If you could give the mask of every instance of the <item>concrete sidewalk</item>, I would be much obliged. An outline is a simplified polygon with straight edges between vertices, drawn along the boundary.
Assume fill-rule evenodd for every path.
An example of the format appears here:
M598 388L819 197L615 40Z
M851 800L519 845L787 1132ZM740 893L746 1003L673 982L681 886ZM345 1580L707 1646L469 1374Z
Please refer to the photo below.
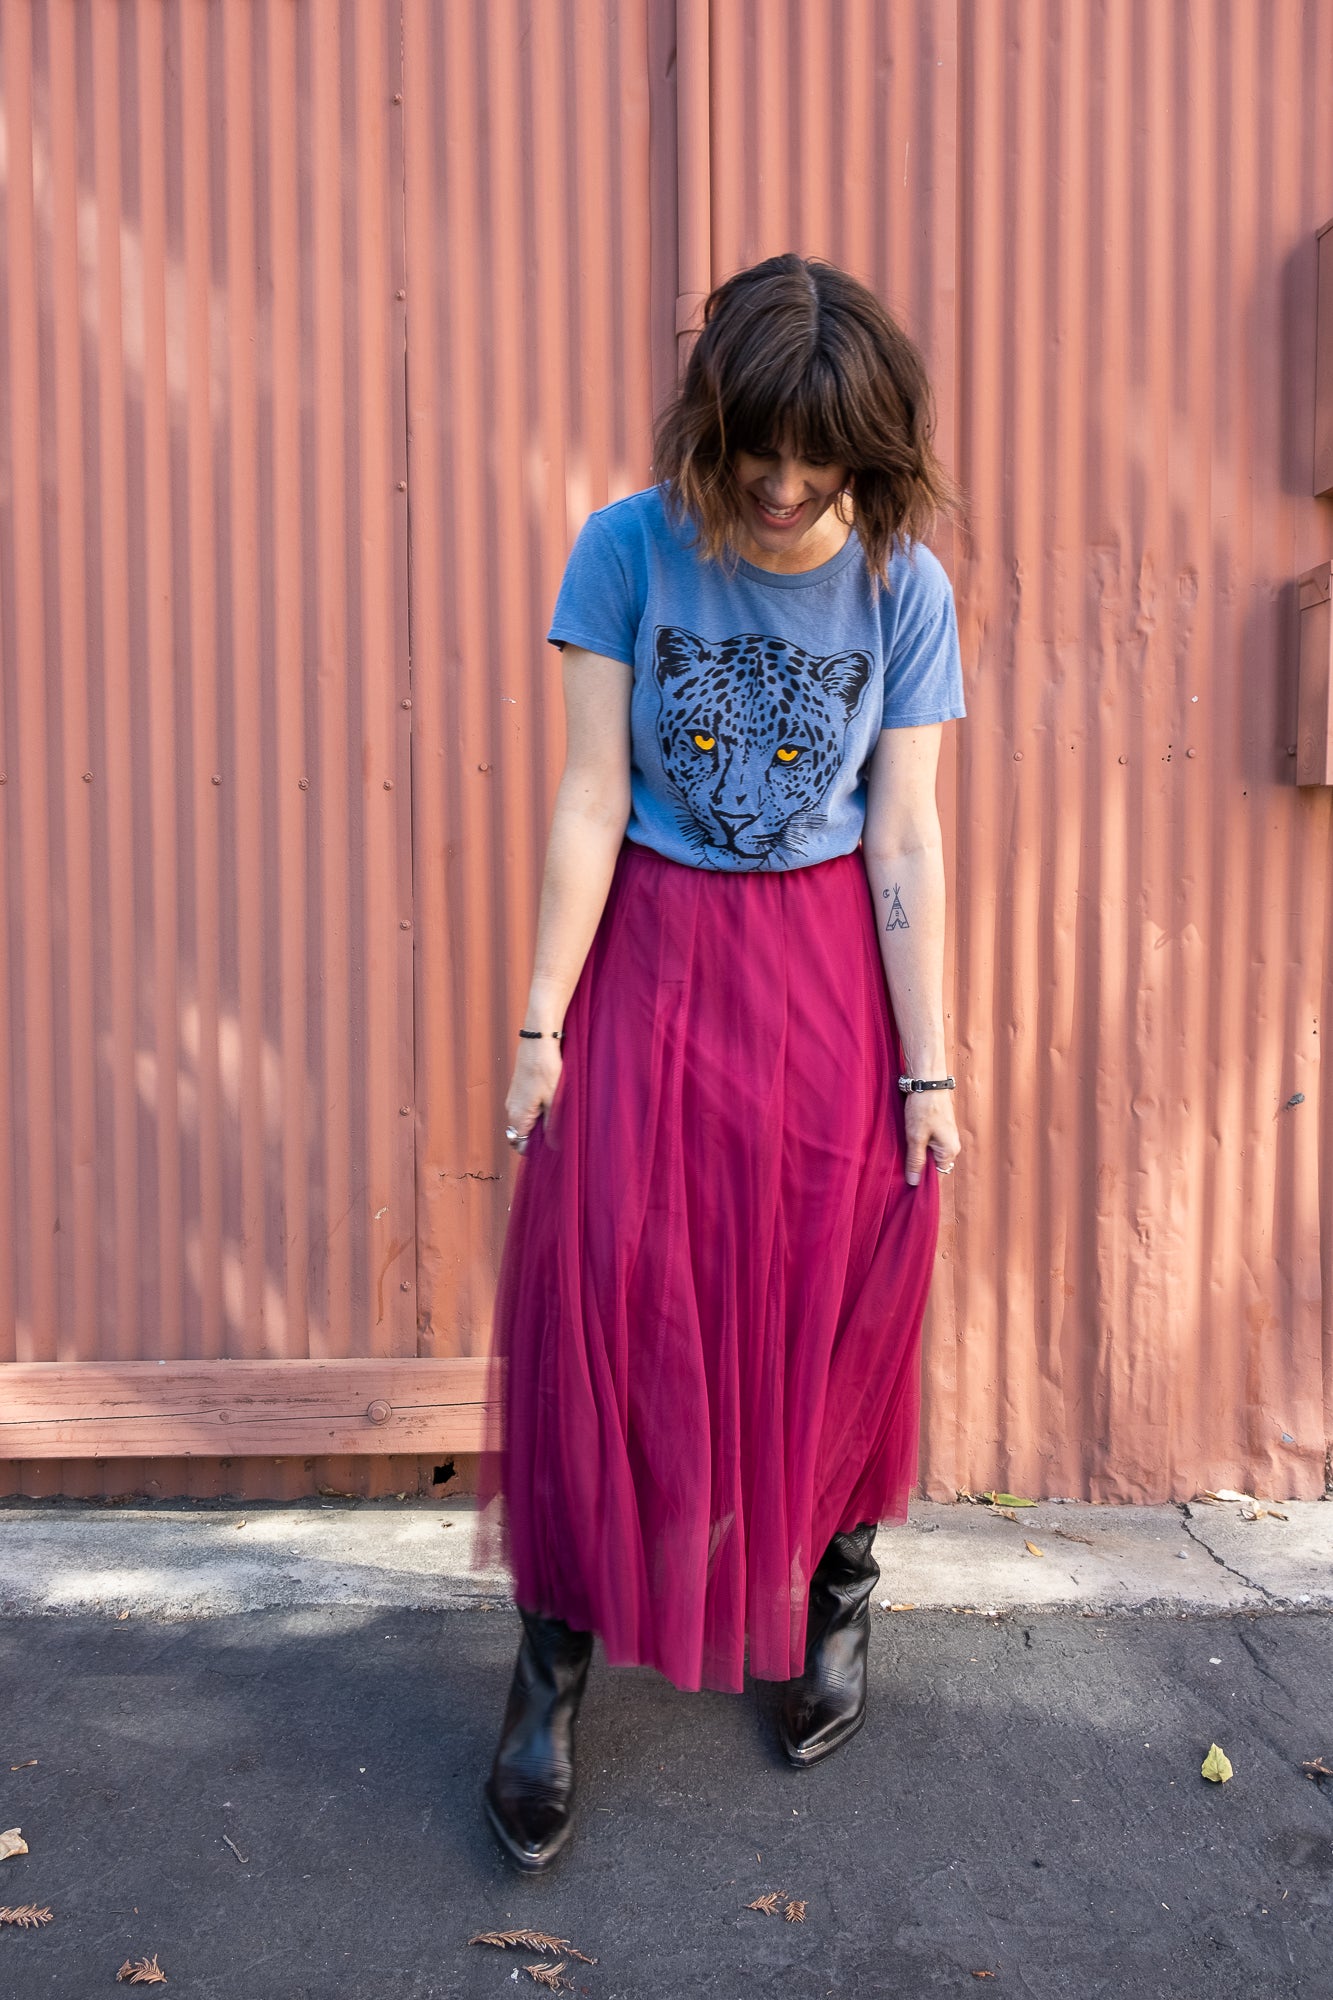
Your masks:
M188 1617L319 1607L434 1610L502 1606L510 1591L504 1571L473 1568L476 1519L470 1503L322 1501L295 1505L106 1507L81 1503L0 1503L0 1615L93 1613ZM1284 1518L1245 1519L1239 1503L1194 1502L1141 1509L1046 1502L1007 1518L986 1505L915 1504L908 1525L881 1528L876 1544L883 1605L996 1612L1223 1611L1333 1608L1333 1503L1283 1502Z

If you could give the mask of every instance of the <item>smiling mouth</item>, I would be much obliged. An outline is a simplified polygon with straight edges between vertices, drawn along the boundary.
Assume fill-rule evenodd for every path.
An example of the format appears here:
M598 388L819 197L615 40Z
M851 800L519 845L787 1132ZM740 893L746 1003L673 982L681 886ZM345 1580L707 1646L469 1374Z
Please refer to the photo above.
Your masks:
M790 525L803 513L805 503L799 503L795 506L787 509L774 509L756 498L754 503L758 512L763 520L776 527L784 527Z

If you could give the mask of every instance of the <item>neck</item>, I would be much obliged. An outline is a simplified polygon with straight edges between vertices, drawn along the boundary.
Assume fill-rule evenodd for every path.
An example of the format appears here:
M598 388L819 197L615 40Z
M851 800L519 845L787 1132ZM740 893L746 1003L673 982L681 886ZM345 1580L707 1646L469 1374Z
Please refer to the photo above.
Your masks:
M739 526L735 544L741 557L755 566L776 573L797 573L813 569L832 559L845 545L851 532L850 505L844 516L841 501L835 501L820 517L799 543L789 550L775 552L764 548L754 540L743 526Z

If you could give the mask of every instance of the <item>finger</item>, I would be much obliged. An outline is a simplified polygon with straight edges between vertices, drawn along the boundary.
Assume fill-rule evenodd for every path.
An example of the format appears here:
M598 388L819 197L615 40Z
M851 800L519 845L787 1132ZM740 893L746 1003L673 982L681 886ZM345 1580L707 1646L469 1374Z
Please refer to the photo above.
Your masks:
M926 1156L925 1140L911 1135L908 1139L906 1162L906 1177L908 1184L914 1186L918 1184Z

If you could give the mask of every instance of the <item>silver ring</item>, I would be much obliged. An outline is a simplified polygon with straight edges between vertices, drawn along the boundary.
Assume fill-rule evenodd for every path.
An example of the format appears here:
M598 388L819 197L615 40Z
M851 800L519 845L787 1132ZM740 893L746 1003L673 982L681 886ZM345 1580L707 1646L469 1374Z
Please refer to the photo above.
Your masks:
M517 1129L511 1125L505 1127L505 1139L511 1144L515 1143L518 1139L520 1135Z
M937 1172L941 1175L946 1175L951 1173L955 1170L953 1164L946 1166L941 1166L937 1164Z

